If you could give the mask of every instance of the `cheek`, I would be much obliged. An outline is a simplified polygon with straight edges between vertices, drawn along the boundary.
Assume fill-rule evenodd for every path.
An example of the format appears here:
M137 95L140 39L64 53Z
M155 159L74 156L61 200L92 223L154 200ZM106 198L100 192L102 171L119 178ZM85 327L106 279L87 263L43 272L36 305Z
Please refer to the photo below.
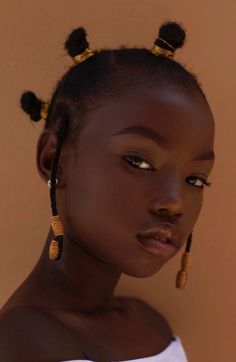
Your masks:
M185 232L184 237L184 241L186 241L188 237L193 231L201 212L203 204L203 192L191 192L191 193L186 201L186 207L185 216L183 219L183 229Z
M116 168L116 172L109 168L109 172L100 168L101 169L82 173L72 181L67 189L64 200L64 217L66 230L73 239L87 250L93 255L112 267L116 270L135 277L143 277L151 275L161 268L166 261L157 258L142 249L138 244L136 238L136 234L145 228L143 223L145 212L144 206L140 204L141 195L137 196L137 191L134 187L133 183L128 183L124 173Z
M135 219L135 209L137 213L138 196L140 197L138 190L138 183L132 182L121 166L121 161L106 154L92 159L86 163L82 163L79 168L70 184L69 192L67 196L68 200L68 209L73 208L72 213L78 213L81 218L85 217L89 221L101 225L101 228L108 228L110 224L115 225L119 224L119 228Z
M135 235L138 231L136 213L138 212L137 201L134 190L132 193L125 179L121 176L110 167L108 172L105 168L94 169L89 169L85 172L82 172L71 181L65 192L65 198L64 202L65 206L66 223L69 230L73 230L77 239L95 250L96 248L101 253L107 249L108 254L112 253L112 248L107 248L107 244L121 248L122 244L124 248L128 243L129 239L135 238Z

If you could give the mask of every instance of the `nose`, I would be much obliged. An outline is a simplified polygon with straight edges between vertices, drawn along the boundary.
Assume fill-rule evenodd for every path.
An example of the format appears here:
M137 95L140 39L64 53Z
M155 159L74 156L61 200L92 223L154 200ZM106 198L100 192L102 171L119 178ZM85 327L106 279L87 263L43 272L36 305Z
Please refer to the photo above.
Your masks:
M176 178L172 177L168 182L168 180L162 181L161 187L159 182L158 184L159 186L155 189L156 190L154 197L150 200L149 205L149 210L154 213L163 216L181 217L183 214L184 205L183 196L183 191L181 188L181 181Z

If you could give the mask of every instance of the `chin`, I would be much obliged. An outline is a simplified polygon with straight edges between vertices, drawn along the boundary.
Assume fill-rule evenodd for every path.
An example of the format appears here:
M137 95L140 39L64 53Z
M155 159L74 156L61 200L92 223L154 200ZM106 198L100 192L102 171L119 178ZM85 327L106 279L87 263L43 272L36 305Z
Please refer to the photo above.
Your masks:
M136 264L131 270L131 264L130 267L126 269L128 270L123 270L122 273L128 275L132 277L140 278L144 278L152 276L156 274L168 261L161 261L154 263L147 265L149 264L142 264L140 260L139 265Z

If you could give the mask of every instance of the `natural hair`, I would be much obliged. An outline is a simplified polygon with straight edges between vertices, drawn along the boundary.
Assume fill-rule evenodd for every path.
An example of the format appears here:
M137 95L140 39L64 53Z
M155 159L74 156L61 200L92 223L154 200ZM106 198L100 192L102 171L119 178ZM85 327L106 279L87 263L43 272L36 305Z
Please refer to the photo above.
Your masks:
M82 62L72 66L63 76L57 85L51 99L45 124L45 128L53 128L57 131L58 142L51 174L51 204L53 215L57 214L55 191L56 191L56 178L58 163L63 142L79 142L79 137L87 121L86 116L89 111L100 107L104 102L123 95L129 90L140 86L145 87L152 85L173 89L189 94L198 92L205 97L195 76L173 59L161 55L156 56L147 48L128 48L122 47L118 49L106 49L95 51L94 55ZM166 50L174 50L183 46L185 38L185 32L181 26L174 22L167 22L162 25L159 31L159 35L154 44ZM84 52L89 46L84 28L78 28L71 33L65 43L65 49L72 58ZM31 92L25 92L21 98L21 105L24 111L29 114L32 120L36 122L41 119L41 111L43 102Z

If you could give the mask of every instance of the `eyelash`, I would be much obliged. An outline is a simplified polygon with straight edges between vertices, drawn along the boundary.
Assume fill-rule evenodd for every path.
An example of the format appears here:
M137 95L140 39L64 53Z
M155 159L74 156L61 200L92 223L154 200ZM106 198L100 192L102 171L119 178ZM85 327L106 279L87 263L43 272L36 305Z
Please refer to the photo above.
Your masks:
M133 160L135 159L149 164L150 166L150 163L143 158L136 155L127 155L123 157L123 158L127 164L133 168L141 170L151 170L147 168L143 169L139 167L133 165L132 162L126 160L129 159ZM193 186L196 188L202 189L206 186L208 187L212 185L213 184L209 182L203 178L199 177L190 176L188 179L196 179L200 180L203 184L203 185L199 187L200 186ZM153 168L152 166L152 170L156 170Z

